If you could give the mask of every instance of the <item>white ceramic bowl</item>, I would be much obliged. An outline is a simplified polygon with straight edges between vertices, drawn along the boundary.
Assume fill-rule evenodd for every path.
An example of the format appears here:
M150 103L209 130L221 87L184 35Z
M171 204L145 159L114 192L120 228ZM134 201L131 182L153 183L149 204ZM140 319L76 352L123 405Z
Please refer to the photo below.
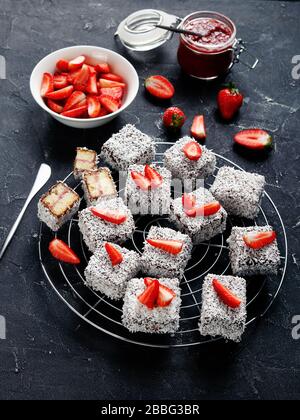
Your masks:
M31 92L37 104L54 118L64 124L72 127L85 129L99 127L109 122L115 118L131 104L137 95L139 87L139 79L136 71L129 61L116 52L101 47L91 46L75 46L58 50L50 54L41 60L36 66L31 74L30 83ZM109 115L93 119L80 119L65 117L52 111L48 108L40 94L40 90L42 81L43 74L46 72L54 73L57 61L63 58L70 60L80 55L86 55L90 63L95 64L98 62L107 62L112 67L113 72L122 76L127 85L127 88L123 100L123 105L119 110Z

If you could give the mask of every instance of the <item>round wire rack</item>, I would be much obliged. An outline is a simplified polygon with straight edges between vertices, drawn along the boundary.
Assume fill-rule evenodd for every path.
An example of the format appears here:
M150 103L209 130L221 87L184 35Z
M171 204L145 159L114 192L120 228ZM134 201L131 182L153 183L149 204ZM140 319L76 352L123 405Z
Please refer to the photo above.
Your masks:
M231 274L228 249L226 243L231 231L232 226L246 226L253 225L253 221L228 216L227 231L208 242L194 247L193 254L181 283L182 295L182 303L180 315L180 329L176 334L162 335L138 333L130 333L121 323L122 307L122 301L116 302L84 285L84 270L88 262L90 254L85 245L78 227L78 221L75 217L59 231L59 237L68 243L71 248L80 256L82 262L79 267L62 264L52 258L48 250L49 243L53 238L53 233L44 225L40 224L39 243L39 257L43 271L48 281L62 301L76 314L83 320L97 329L117 339L141 346L162 348L196 346L213 342L222 338L201 337L198 325L200 316L202 284L205 277L208 273L213 273L218 275ZM269 194L265 192L259 215L255 222L256 225L272 225L277 232L282 264L278 276L262 276L248 281L247 290L247 327L266 314L274 302L282 286L286 274L288 249L286 232L283 221L277 208ZM131 239L124 245L141 253L147 233L152 225L167 227L172 227L167 217L138 216L136 220L136 229ZM164 150L157 153L155 163L162 164L164 151L174 143L168 142L157 143L158 149ZM243 171L241 167L226 158L216 154L218 162L217 169L224 165L231 166ZM64 182L71 184L74 178L72 172L65 178ZM73 188L82 196L80 183ZM205 182L207 187L211 186L214 175ZM84 199L81 204L84 208Z

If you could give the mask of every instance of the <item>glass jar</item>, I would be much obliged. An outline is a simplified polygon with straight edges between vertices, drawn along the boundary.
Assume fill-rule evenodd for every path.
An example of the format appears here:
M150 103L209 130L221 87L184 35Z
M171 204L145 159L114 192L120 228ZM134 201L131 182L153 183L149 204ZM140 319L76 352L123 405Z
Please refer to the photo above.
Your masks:
M178 61L184 72L193 77L204 80L213 80L225 73L233 66L235 56L234 47L236 40L236 26L230 19L223 15L216 12L196 12L186 17L181 23L180 28L190 30L204 35L198 37L191 35L182 34L180 37L180 42L178 50Z

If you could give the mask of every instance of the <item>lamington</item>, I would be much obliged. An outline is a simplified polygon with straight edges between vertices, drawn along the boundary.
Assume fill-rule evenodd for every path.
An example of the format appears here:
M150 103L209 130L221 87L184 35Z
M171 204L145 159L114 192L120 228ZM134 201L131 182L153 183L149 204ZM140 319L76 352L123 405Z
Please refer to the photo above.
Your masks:
M253 219L258 216L262 199L264 193L265 181L265 177L255 173L250 173L238 170L225 166L220 169L214 183L210 190L216 199L220 201L228 213L237 216L243 217L249 219Z
M147 237L141 261L141 267L144 273L148 275L153 276L182 279L186 267L190 259L193 245L189 236L181 233L169 228L164 228L152 226Z
M179 140L170 148L165 152L164 161L165 166L172 174L175 179L187 180L191 179L193 180L206 178L214 173L216 165L216 157L214 153L201 144L201 146L191 137L186 136ZM202 153L198 160L192 160L185 155L183 148L190 143L196 143L197 147L199 147Z
M106 198L110 198L117 197L117 191L116 186L112 177L110 170L107 168L98 168L100 169L89 171L84 171L82 178L82 187L84 192L84 196L88 206L92 206L97 204L100 199Z
M235 342L240 342L243 334L245 330L247 315L246 305L247 301L246 294L246 280L240 277L224 276L209 274L204 281L202 291L202 305L199 326L201 335L214 337L221 336L227 340L231 340ZM217 293L213 285L215 279L237 297L241 302L240 306L234 309L223 302Z
M165 215L170 213L171 195L171 183L172 177L170 172L166 168L156 165L146 166L152 170L160 180L158 187L150 187L148 190L146 185L151 183L151 179L148 179L145 175L145 165L131 165L129 169L124 195L125 197L125 202L131 210L133 214L140 214L144 215L148 214L155 215ZM146 188L141 187L139 183L145 181ZM133 177L134 173L140 177L135 181Z
M76 192L63 182L59 181L45 194L40 199L38 203L38 217L43 222L53 231L57 231L78 212L80 204L80 197Z
M94 207L90 207L81 211L79 214L79 222L78 224L84 240L89 250L93 253L100 244L105 241L121 244L131 237L135 229L135 225L132 214L121 198L114 198L112 199L103 199ZM111 219L122 217L123 221L113 222L106 220L102 217L95 215L98 211L98 214L110 215L110 217L104 217L107 219L113 218Z
M103 243L96 250L94 254L91 258L85 271L86 285L90 287L94 290L103 294L114 300L118 300L124 297L128 281L133 278L138 274L140 266L140 258L139 254L117 245L113 245L116 250L122 255L122 260L119 264L113 265L111 260Z
M118 133L113 135L108 141L104 143L100 154L101 158L115 170L123 171L127 171L130 165L151 163L154 159L156 151L155 144L152 138L138 130L134 125L128 124L121 129Z
M77 147L76 152L76 157L74 163L73 172L75 179L81 179L84 172L84 171L89 170L96 170L98 161L97 153L93 150L88 149L84 147Z
M139 301L139 297L146 289L144 279L138 278L134 278L128 282L127 289L125 294L122 319L123 325L131 332L139 332L156 334L175 333L179 328L179 315L181 303L179 283L178 279L174 278L174 279L163 278L159 279L159 283L173 291L175 296L171 303L167 306L162 307L156 306L152 309L150 309Z
M231 234L227 241L229 245L229 252L232 270L235 275L247 276L273 274L277 274L279 268L281 264L280 255L277 239L275 239L270 243L259 248L251 248L244 240L245 236L250 234L250 238L254 234L258 233L273 232L272 226L254 226L252 227L233 227Z
M187 234L192 240L194 245L197 245L205 241L208 241L214 237L222 233L226 230L227 214L223 207L219 206L209 215L205 215L204 211L200 214L196 215L196 209L203 209L207 206L214 203L218 204L210 191L204 188L200 188L192 193L182 196L184 197L173 200L172 199L170 219L181 232ZM191 209L186 209L185 201L186 202L190 200L195 208L195 213L190 214Z

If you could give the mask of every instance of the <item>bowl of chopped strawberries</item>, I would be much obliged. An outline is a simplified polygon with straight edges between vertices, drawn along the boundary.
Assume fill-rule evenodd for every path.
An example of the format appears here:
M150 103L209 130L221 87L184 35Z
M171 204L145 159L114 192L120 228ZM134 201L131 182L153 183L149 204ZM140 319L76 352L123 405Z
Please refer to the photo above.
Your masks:
M101 126L113 120L133 102L138 92L139 86L139 79L136 71L129 61L114 51L99 47L89 46L74 46L55 51L41 60L33 70L30 81L31 92L37 104L54 118L67 126L86 129Z

